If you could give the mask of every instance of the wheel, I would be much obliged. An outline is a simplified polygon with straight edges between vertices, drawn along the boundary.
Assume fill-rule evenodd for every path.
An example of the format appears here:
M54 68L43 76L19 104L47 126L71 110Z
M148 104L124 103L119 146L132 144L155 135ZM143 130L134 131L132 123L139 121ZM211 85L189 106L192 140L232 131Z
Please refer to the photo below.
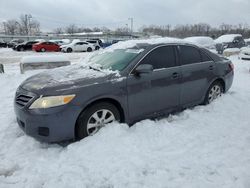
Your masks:
M214 82L209 88L207 92L205 97L204 104L209 104L216 99L222 95L223 91L223 87L221 83L217 81L218 82Z
M95 50L99 50L100 48L101 47L97 46L96 45Z
M120 114L118 110L113 104L106 102L100 102L102 103L97 103L91 106L82 112L78 118L76 125L76 137L77 139L81 139L88 136L93 135L96 133L103 127L107 124L116 121L120 122Z
M47 50L45 48L40 48L42 49L39 51L44 52Z
M24 48L22 47L18 50L20 51L24 51Z
M87 50L87 52L91 52L92 50L92 48L88 47Z
M70 53L73 51L72 48L67 48L67 52Z

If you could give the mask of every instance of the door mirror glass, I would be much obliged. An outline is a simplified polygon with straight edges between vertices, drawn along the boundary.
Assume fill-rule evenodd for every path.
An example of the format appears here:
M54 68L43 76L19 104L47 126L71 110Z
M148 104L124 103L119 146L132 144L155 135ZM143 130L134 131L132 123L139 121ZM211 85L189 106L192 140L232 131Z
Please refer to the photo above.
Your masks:
M149 64L143 64L139 65L135 70L135 73L139 75L144 73L148 74L146 73L151 73L153 70L153 66Z

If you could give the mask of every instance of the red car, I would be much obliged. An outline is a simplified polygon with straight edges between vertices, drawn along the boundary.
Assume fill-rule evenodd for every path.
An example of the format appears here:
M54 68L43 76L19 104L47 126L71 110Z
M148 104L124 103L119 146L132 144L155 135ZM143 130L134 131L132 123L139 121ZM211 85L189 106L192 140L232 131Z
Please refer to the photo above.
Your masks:
M51 42L39 42L41 43L37 43L32 46L32 50L38 52L52 51L55 52L60 51L60 46L55 43Z

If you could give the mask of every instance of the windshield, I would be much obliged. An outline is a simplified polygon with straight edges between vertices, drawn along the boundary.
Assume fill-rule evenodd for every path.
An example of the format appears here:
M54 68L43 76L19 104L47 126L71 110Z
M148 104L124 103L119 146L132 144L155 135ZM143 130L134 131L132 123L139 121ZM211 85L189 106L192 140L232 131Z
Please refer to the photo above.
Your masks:
M113 71L120 71L124 69L129 63L143 51L143 49L118 49L111 52L105 52L101 54L99 54L91 58L90 61L91 63L99 65L102 69L109 69Z

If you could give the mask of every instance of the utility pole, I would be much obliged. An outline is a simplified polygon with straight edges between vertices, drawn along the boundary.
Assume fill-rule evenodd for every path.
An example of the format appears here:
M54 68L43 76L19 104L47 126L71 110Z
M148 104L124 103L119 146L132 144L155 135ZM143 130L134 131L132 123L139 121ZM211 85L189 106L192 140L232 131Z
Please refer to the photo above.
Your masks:
M131 31L130 29L131 34L131 38L132 38L133 30L133 22L134 22L133 18L129 18L127 19L131 21Z

